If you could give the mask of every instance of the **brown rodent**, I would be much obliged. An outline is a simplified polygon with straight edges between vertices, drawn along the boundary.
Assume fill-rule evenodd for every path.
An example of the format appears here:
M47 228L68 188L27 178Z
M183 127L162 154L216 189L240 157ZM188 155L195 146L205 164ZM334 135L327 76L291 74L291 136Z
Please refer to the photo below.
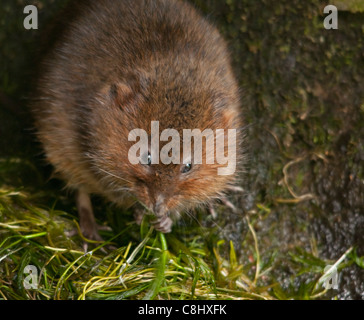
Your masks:
M136 128L144 129L150 135L152 121L160 121L160 131L172 128L182 133L184 129L237 129L237 156L240 161L241 120L238 85L234 77L226 44L215 27L205 20L190 4L177 0L100 0L96 1L79 1L75 6L77 14L67 24L51 51L42 62L42 72L38 84L38 100L33 109L38 136L43 145L48 160L67 183L68 187L78 192L78 206L81 228L86 238L99 239L89 195L98 194L121 206L130 206L137 202L143 205L145 213L155 213L154 227L161 232L170 232L172 227L172 217L194 207L207 204L223 195L236 181L236 174L226 176L216 174L220 164L151 164L131 164L128 157L129 150L136 143L128 141L129 133Z

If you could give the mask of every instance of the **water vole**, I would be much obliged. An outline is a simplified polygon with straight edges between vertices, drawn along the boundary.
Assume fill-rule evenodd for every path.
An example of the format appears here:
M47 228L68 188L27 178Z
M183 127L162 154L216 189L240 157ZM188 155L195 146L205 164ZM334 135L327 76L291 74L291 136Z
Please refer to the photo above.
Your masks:
M208 203L222 196L224 192L236 183L236 174L220 175L216 171L224 165L203 163L159 164L151 164L151 150L148 156L148 164L132 164L128 156L130 148L136 143L128 140L130 132L135 129L142 129L150 135L153 121L159 121L160 131L171 128L182 134L184 129L217 130L237 129L237 156L239 162L241 153L239 149L241 121L239 109L239 90L231 68L227 46L215 27L205 20L190 4L177 0L100 0L96 1L82 1L77 4L77 15L68 23L51 51L43 61L42 72L38 85L38 100L33 109L38 136L43 145L48 160L67 183L68 187L78 192L78 206L81 228L85 236L92 239L99 239L89 195L96 193L119 205L128 207L137 201L142 204L146 212L153 212L156 217L154 225L157 230L170 233L172 226L172 216L199 205ZM161 142L159 150L166 144Z

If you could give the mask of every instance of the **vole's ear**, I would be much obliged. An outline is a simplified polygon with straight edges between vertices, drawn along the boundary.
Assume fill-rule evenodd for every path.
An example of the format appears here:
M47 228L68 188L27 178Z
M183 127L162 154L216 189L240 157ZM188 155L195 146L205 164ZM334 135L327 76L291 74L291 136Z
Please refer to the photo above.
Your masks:
M131 105L136 99L138 94L133 87L127 84L121 83L114 83L109 88L109 90L108 94L109 98L114 105L118 107L122 110L125 110L125 108Z

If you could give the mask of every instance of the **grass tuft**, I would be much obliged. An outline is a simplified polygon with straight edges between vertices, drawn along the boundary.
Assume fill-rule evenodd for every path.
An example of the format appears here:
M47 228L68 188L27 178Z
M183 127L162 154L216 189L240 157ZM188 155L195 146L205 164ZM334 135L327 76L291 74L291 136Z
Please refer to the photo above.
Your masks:
M23 188L9 186L5 177L9 171L12 176L14 171L4 166L0 173L2 184L0 188L0 300L44 300L51 299L60 300L177 299L230 300L259 299L263 300L284 299L316 299L325 297L327 290L322 286L333 270L323 270L329 264L334 265L339 271L353 263L363 269L363 257L357 256L355 248L351 248L337 261L324 261L315 255L300 248L293 248L287 255L283 256L277 252L261 251L263 245L255 229L259 221L259 216L245 217L249 232L246 237L242 237L242 246L246 248L247 257L240 257L234 243L226 241L218 236L215 230L199 226L196 230L185 225L183 231L177 226L176 233L165 235L155 231L145 220L140 227L133 224L126 224L117 232L113 231L106 234L104 243L89 243L90 251L85 253L83 249L85 239L78 235L70 237L70 232L79 228L76 216L64 210L56 209L59 202L65 202L64 198L60 199L51 192L38 193L33 190L27 191ZM274 277L283 259L294 271L288 278L288 285ZM265 218L270 212L270 208L257 205L257 209L262 210ZM23 165L20 161L11 163L12 168ZM35 274L28 273L29 266L35 267ZM32 286L27 288L26 283Z

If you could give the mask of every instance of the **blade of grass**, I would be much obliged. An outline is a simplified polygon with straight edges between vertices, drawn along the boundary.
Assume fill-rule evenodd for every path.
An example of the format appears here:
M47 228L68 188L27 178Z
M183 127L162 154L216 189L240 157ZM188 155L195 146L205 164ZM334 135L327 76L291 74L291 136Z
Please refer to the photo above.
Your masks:
M255 250L256 254L256 270L254 280L254 286L255 286L259 277L260 273L260 255L259 250L257 237L255 231L250 222L248 217L246 217L248 226L251 233L253 237L254 241Z
M69 277L73 274L86 262L92 257L92 251L83 255L78 258L73 262L69 265L63 273L58 282L55 290L54 297L57 300L61 299L60 298L61 290L64 284ZM67 276L68 271L82 259L86 257L86 259L81 263Z
M166 240L164 235L160 232L157 234L159 235L159 239L161 244L162 252L159 258L157 269L156 279L154 280L150 289L147 293L143 299L144 300L152 300L156 297L159 292L160 288L162 284L165 279L165 274L166 266L168 255L168 248Z

